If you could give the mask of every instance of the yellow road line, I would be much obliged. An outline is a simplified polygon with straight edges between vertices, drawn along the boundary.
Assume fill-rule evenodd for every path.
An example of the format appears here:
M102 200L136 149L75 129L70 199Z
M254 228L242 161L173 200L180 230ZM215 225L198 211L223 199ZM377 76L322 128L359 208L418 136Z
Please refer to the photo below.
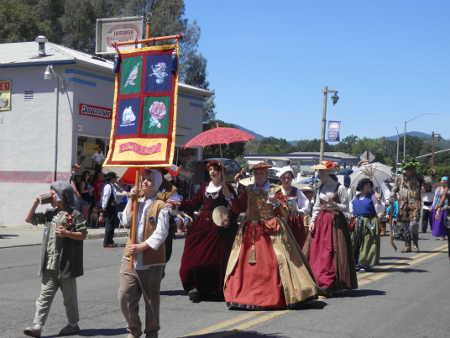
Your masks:
M212 332L217 331L226 327L238 324L244 321L260 315L261 315L262 312L252 311L254 312L248 312L235 317L215 324L207 327L203 329L196 331L184 336L185 337L193 336L198 335L207 334Z
M397 268L400 270L408 269L410 267L419 264L424 261L432 258L440 254L445 252L445 250L444 250L447 246L448 245L444 245L433 250L433 251L436 251L430 254L428 253L423 253L412 257L411 261L407 265L399 267ZM367 276L363 281L359 282L359 286L363 286L368 284L379 280L384 278L390 274L392 273L390 272L384 272L384 273L373 275Z
M230 336L235 331L242 331L291 312L291 310L283 310L281 311L273 311L269 312L265 311L259 312L250 312L218 323L184 336L185 337L206 334L226 328L231 331ZM391 264L382 268L387 269L396 267L400 270L409 268L410 267L419 264L424 261L432 258L444 252L448 245L446 244L433 249L434 253L419 253L418 255L412 256L410 261L408 261L406 265L399 266L395 263L404 263L405 261L401 260L395 261ZM393 272L369 272L357 279L360 287L382 279Z
M416 262L423 257L432 257L436 254L442 253L443 251L447 246L448 245L443 245L441 246L433 249L434 252L430 254L431 253L420 253L414 256L410 257L411 258L407 263L403 260L399 260L392 262L392 264L380 267L383 269L397 268L398 269L404 269L408 268L412 264ZM358 282L363 281L367 279L369 280L373 280L373 276L379 276L383 275L383 277L385 273L375 272L367 272L362 275L362 276L358 278ZM399 266L398 263L405 263L408 265L403 265Z
M280 311L275 311L258 317L252 320L234 327L233 326L232 330L245 330L249 328L270 320L288 313L290 311L288 310L282 310Z

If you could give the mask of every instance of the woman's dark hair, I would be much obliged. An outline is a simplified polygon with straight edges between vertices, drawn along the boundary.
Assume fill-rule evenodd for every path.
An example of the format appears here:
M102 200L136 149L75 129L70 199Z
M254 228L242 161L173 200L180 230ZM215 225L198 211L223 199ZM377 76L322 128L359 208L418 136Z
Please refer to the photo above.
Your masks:
M90 175L90 172L87 170L83 171L81 178L83 182L84 180L85 182L86 178Z
M374 186L372 181L368 178L363 178L363 179L359 181L357 187L357 191L362 191L365 185L369 184L372 189L373 189Z

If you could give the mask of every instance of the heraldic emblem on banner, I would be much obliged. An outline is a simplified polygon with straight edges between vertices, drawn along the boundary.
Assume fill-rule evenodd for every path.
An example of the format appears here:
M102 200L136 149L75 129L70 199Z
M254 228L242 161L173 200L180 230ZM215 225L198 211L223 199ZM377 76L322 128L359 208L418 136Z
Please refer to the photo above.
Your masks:
M120 65L116 73L111 135L109 151L104 165L111 166L135 166L158 167L171 165L175 146L178 78L178 44L165 45L148 47L120 52Z

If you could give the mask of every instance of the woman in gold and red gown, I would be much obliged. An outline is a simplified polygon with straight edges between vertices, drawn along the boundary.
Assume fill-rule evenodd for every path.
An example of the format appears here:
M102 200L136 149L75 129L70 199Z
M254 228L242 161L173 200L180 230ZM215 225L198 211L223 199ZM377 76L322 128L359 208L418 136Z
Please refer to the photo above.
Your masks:
M277 206L278 202L267 178L269 165L265 163L259 163L253 167L255 184L250 185L241 191L238 198L233 201L232 208L235 213L246 211L246 220L238 230L229 259L225 277L224 296L229 308L239 308L252 310L292 308L305 301L316 298L317 294L316 285L310 271L307 263L292 233L287 225L277 214Z

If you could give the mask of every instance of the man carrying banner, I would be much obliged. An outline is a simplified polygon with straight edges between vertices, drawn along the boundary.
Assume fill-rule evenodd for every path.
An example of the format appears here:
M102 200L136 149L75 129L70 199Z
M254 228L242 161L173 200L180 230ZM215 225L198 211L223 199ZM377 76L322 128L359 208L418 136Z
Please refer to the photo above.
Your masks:
M159 322L160 285L165 262L165 247L164 243L169 232L169 209L165 208L165 203L155 197L162 182L162 175L158 170L145 168L139 192L143 195L138 201L138 213L135 245L129 238L126 246L120 270L120 283L118 296L122 312L128 324L129 338L141 337L142 332L139 314L139 301L142 294L145 302L145 329L146 337L158 338ZM131 223L131 200L136 197L138 192L134 189L124 211L127 222Z
M172 165L175 147L178 76L178 55L180 34L139 40L119 42L114 45L118 54L114 65L115 79L115 87L109 151L102 166L128 167L139 168L136 174L136 185L125 208L124 215L130 225L130 235L125 251L120 271L120 285L118 294L122 312L128 324L129 338L140 336L142 332L138 306L142 294L144 298L146 314L145 325L146 337L157 337L159 329L160 284L165 263L165 243L169 230L169 209L164 208L165 202L157 198L157 193L162 181L162 174L155 169L145 169L143 178L141 168L162 168ZM139 43L145 47L121 51L117 47L125 45L135 45ZM166 41L165 45L153 45L157 42Z

